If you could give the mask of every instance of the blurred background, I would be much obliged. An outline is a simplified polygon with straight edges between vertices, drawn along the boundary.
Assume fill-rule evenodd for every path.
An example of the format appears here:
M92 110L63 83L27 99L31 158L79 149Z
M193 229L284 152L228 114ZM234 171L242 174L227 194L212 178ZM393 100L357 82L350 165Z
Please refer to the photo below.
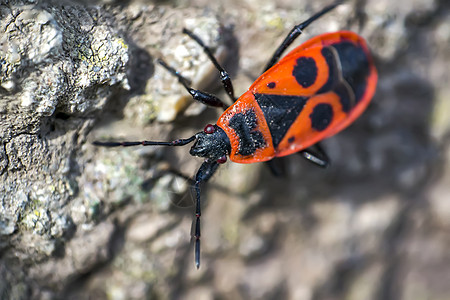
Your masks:
M26 102L23 97L32 71L12 80L18 88L8 89L6 77L18 74L17 69L2 73L2 99L22 99L20 104L3 104L2 140L7 164L1 167L3 203L0 238L0 298L5 299L359 299L448 299L450 294L450 86L450 4L444 0L362 0L346 2L308 27L290 49L323 32L351 29L365 38L374 56L379 77L377 91L367 111L345 131L321 143L332 161L328 169L320 169L295 154L282 160L286 176L274 177L264 164L243 165L229 162L222 166L210 182L202 187L202 266L195 269L191 231L194 209L190 181L166 170L172 169L192 177L203 160L189 156L189 146L172 149L158 147L102 148L92 146L93 140L169 140L188 137L215 122L222 112L193 102L179 83L154 60L161 57L193 82L192 86L212 92L228 102L214 68L198 45L180 32L185 26L201 37L232 76L236 95L242 94L261 73L264 66L290 29L327 5L332 1L281 0L107 1L52 2L42 1L11 1L1 5L2 27L10 38L5 45L16 37L9 25L38 24L40 33L50 26L60 33L61 47L51 48L41 61L26 56L40 72L31 94L51 79L56 68L65 75L53 84L60 90ZM24 116L19 130L6 116L20 112ZM32 140L16 140L19 131L30 135ZM64 65L55 67L55 62L65 61Z

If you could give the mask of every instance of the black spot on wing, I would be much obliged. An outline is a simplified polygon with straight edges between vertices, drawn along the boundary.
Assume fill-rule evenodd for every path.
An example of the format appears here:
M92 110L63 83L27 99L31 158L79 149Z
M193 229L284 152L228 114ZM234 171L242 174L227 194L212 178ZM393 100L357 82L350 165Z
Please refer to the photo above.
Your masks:
M304 88L311 87L309 86L313 85L317 78L318 72L317 66L314 58L310 57L304 57L304 56L297 59L292 74L295 78L298 83Z
M254 94L255 98L257 102L262 110L272 136L273 144L276 149L286 133L300 113L309 98L308 97L265 94Z
M338 54L344 80L349 84L355 95L355 99L356 103L360 101L366 90L368 77L370 73L370 67L367 55L363 48L349 41L342 41L332 45L336 50Z
M275 88L276 84L275 82L269 82L268 84L267 82L267 87L271 89Z
M354 97L352 92L344 85L345 84L341 82L335 87L334 92L339 96L339 100L342 106L342 110L346 113L350 112L350 111L355 103L353 103L352 97Z
M229 126L233 129L239 138L239 145L237 153L246 156L254 154L257 149L264 147L266 143L262 133L254 129L258 126L258 123L255 112L251 109L243 113L237 113L231 118L229 122Z
M317 93L325 93L331 91L335 87L336 83L339 79L338 68L336 64L336 60L335 56L332 51L329 47L324 47L321 51L322 54L325 59L329 69L329 75L325 84L319 89Z
M317 94L333 91L338 95L342 106L342 110L347 113L350 111L354 104L354 100L352 100L354 96L348 85L341 76L340 72L340 68L337 60L340 58L336 56L337 51L328 46L329 47L325 47L320 51L325 59L329 69L329 74L326 83L318 90Z
M319 103L314 107L313 111L310 115L311 123L312 128L318 131L322 131L326 129L329 125L331 122L333 118L333 109L331 105L326 103Z

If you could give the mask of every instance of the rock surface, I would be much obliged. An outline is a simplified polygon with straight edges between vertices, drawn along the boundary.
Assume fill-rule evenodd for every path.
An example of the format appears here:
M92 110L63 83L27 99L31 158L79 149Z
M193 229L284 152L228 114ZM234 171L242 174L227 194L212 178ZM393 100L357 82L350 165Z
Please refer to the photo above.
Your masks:
M170 167L192 176L202 160L188 156L188 149L144 148L105 149L92 146L93 140L161 140L188 137L216 119L220 112L192 102L183 87L154 61L160 56L193 82L193 86L216 93L227 100L211 64L198 46L180 32L184 26L201 36L233 76L236 94L245 92L289 29L328 3L290 1L206 1L166 1L159 5L134 1L108 1L69 3L40 0L0 2L0 237L0 299L426 299L447 299L450 292L450 147L450 94L448 66L450 62L450 7L446 1L350 1L313 24L295 44L326 31L349 29L364 35L374 54L380 78L376 96L366 113L346 131L323 142L332 162L331 168L320 170L295 156L287 158L285 178L274 178L263 165L225 164L203 191L202 267L195 270L189 232L194 210L188 181L165 171Z

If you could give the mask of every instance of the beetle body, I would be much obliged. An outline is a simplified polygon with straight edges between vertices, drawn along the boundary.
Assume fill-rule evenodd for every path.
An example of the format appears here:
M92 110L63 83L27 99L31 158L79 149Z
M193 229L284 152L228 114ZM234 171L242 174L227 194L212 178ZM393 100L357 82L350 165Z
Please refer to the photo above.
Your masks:
M275 157L286 156L312 146L321 140L337 133L352 123L366 108L374 94L377 80L377 73L370 53L364 39L355 33L346 31L330 32L313 38L293 50L258 78L249 89L231 106L227 109L217 121L217 126L224 131L217 135L218 130L213 131L209 146L216 147L219 143L224 147L219 156L215 150L213 155L197 155L196 149L206 147L195 144L190 154L216 159L228 153L231 161L239 163L250 163L268 161ZM202 153L212 152L207 150Z
M377 81L377 74L372 57L363 38L353 32L341 31L319 35L297 47L280 60L281 55L303 31L306 27L342 2L338 1L326 7L305 21L295 26L275 52L266 67L266 71L236 101L230 76L219 64L208 47L193 33L185 29L183 31L199 44L220 73L222 84L228 95L234 102L219 118L215 125L208 124L203 130L188 138L165 142L151 141L116 142L94 142L95 145L108 147L127 146L183 146L195 142L189 151L191 155L206 158L193 179L196 200L194 234L195 246L195 263L198 269L200 265L200 224L201 210L200 185L210 179L222 163L229 157L231 161L239 163L251 163L269 161L276 157L284 156L299 152L306 158L319 166L324 167L328 165L327 155L318 147L319 153L315 153L308 148L344 129L359 117L371 100L375 92ZM189 81L163 61L159 60L160 64L174 76L182 84L195 100L210 106L226 108L226 104L215 96L189 87Z

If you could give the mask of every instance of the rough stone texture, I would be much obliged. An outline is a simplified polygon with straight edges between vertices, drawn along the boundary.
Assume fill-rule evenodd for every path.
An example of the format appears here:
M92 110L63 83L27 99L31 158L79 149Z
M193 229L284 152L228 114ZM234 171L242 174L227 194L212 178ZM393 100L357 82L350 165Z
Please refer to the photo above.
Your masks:
M169 166L191 176L202 161L189 156L187 146L179 149L153 148L98 149L90 144L95 140L162 140L189 136L216 120L219 113L192 102L175 79L153 61L160 56L200 87L226 97L217 81L216 72L198 46L180 32L185 26L202 37L232 74L237 95L249 86L290 28L324 6L326 2L270 1L245 1L177 0L158 5L136 1L97 1L95 6L28 0L0 2L0 245L0 299L370 299L447 299L450 292L450 162L450 95L448 66L450 61L450 8L447 0L349 1L307 29L296 45L314 35L331 30L352 29L366 38L375 56L380 78L376 96L367 112L346 131L323 142L333 164L323 171L294 156L287 158L285 178L273 178L263 165L224 164L203 193L202 265L199 271L194 268L190 232L193 210L188 181L166 172Z

